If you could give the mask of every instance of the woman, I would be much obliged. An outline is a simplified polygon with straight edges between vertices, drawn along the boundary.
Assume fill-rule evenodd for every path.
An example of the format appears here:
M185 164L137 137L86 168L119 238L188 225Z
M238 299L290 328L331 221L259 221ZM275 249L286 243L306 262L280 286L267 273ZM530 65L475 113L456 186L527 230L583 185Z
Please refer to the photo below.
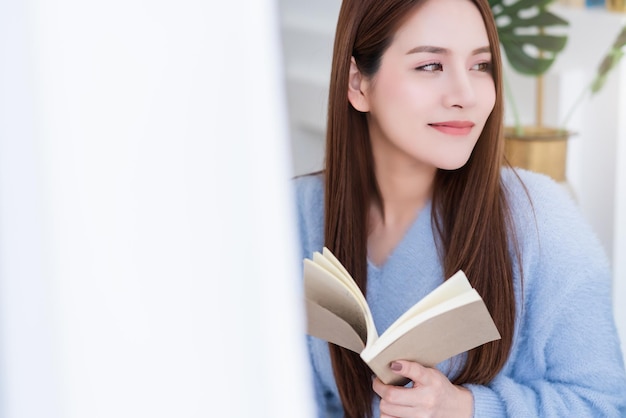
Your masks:
M611 309L610 271L597 239L560 186L544 176L503 167L501 63L496 29L487 0L343 0L336 33L330 88L325 171L296 180L302 252L306 258L326 245L346 267L366 294L378 329L382 332L397 316L461 268L484 299L503 338L430 368L399 359L390 367L413 382L405 387L388 386L374 378L357 354L309 336L309 345L320 416L359 418L373 416L389 417L440 416L444 417L623 416L626 412L626 378Z

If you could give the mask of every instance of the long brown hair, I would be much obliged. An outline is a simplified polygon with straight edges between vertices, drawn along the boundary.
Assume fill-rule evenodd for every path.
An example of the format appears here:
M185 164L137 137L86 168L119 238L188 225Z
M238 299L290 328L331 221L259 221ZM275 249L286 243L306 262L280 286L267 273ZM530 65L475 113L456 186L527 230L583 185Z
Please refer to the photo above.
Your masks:
M439 170L436 176L433 197L432 223L438 238L445 275L449 276L459 269L463 269L474 286L483 297L502 337L499 341L486 344L470 351L460 372L454 379L455 384L469 383L486 384L501 370L509 354L514 333L515 301L513 286L513 270L508 241L511 221L499 172L503 163L503 111L501 61L497 31L487 0L472 0L482 15L490 42L496 95L495 106L466 165L455 171ZM425 0L343 0L336 29L329 97L325 170L325 244L345 265L365 293L367 282L367 263L368 211L371 203L381 201L373 166L373 157L365 114L355 111L347 97L350 61L353 56L361 73L369 77L376 73L384 52L392 40L395 32L411 10ZM335 378L347 418L371 417L372 388L371 372L356 353L330 344L330 350Z

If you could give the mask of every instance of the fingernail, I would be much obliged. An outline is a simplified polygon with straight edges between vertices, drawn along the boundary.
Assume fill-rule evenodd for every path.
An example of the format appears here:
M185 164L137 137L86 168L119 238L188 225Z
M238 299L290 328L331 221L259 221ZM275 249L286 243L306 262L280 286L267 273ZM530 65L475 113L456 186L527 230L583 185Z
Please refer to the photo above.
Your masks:
M398 371L402 370L402 364L394 361L395 362L391 362L390 367L393 371Z

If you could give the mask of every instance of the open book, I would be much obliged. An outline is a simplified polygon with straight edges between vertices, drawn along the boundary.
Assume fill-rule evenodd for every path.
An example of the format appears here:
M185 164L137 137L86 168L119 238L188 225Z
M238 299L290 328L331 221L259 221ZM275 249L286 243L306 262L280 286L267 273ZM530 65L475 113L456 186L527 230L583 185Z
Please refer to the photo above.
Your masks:
M473 289L462 271L458 272L409 309L379 336L374 324L373 318L365 298L355 282L347 271L328 249L324 248L322 253L316 252L311 259L304 259L304 277L308 334L335 344L358 353L380 379L387 384L404 385L408 380L390 370L390 362L397 360L412 360L430 368L444 360L490 341L500 339L499 333L480 295Z

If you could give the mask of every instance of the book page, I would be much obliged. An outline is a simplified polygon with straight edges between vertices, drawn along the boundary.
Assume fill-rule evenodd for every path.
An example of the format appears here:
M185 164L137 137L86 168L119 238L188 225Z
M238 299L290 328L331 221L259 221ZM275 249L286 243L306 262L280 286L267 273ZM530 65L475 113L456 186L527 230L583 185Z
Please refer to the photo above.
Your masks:
M368 335L366 314L360 300L354 293L351 288L344 283L335 276L316 263L308 259L304 259L304 277L305 297L310 301L333 313L336 317L349 324L355 331L365 345ZM341 326L332 321L327 321L319 326L332 327Z
M368 355L375 356L384 348L419 326L423 323L440 316L458 317L455 311L464 306L476 302L483 302L478 294L474 289L470 289L470 291L456 296L416 315L411 317L406 317L404 321L396 324L392 329L391 327L384 332L375 343L370 345L370 350L368 350ZM463 318L457 317L462 322Z
M411 318L416 316L456 296L473 290L464 272L460 270L411 307L388 327L385 333L393 333L394 328L404 323Z
M341 281L354 295L364 310L367 305L364 295L354 280L338 261L325 247L325 254L321 254L318 252L313 253L313 262L321 267L337 279Z
M461 295L445 304L423 321L418 317L413 318L416 323L408 322L392 331L400 335L386 338L384 333L376 343L362 350L361 356L364 360L382 381L389 384L406 384L407 381L390 370L389 365L394 360L409 360L417 362L425 366L432 367L444 360L490 341L499 339L500 335L484 303L478 294L474 291L467 295Z
M364 343L351 324L348 323L330 311L309 300L306 300L307 326L307 333L313 336L338 345L360 354L364 347Z

